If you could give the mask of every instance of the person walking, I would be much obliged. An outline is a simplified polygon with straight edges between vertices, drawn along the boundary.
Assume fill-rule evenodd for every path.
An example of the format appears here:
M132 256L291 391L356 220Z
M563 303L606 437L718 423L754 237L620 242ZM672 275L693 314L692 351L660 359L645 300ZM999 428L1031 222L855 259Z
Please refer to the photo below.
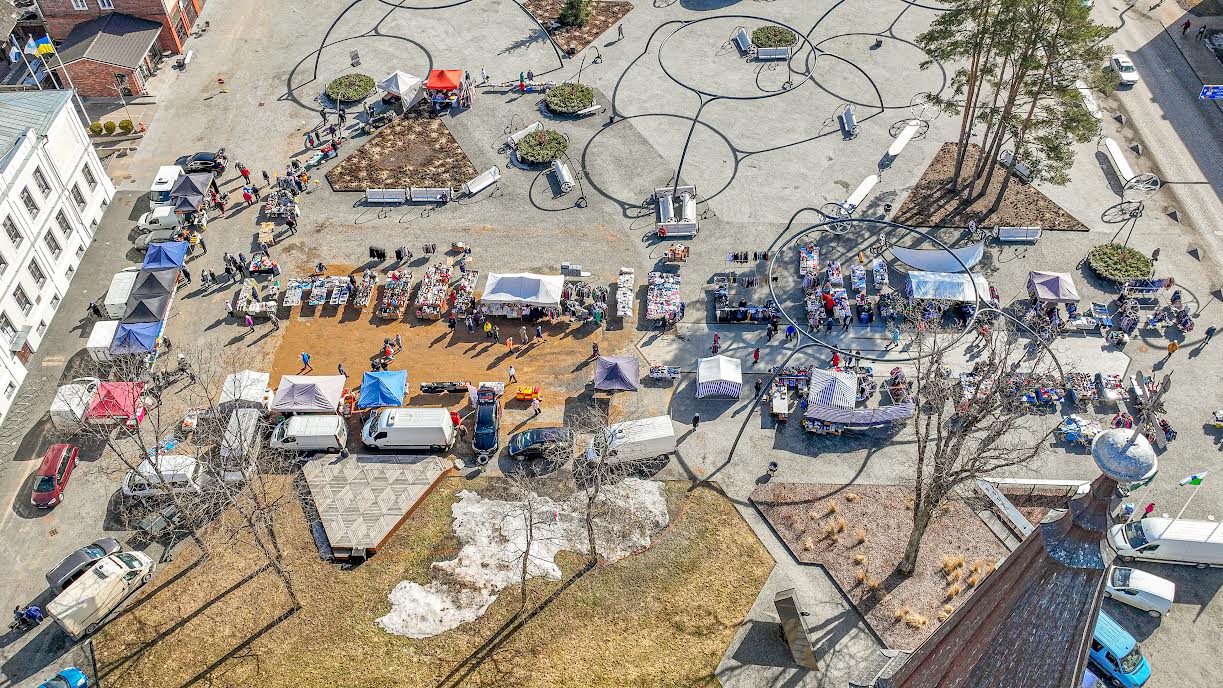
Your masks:
M1155 510L1155 503L1150 501L1146 506L1140 519L1144 519L1152 514Z
M617 41L620 41L624 39L624 32L623 25L622 23L617 26Z
M841 358L838 352L834 352L831 361L831 366L835 369L840 367L841 362Z
M485 68L481 67L480 69L481 83L487 83L489 80L489 76Z
M249 190L244 190L242 194L242 198L246 203L249 208L253 204L253 197Z
M519 338L521 342L524 346L528 343L528 331L525 325L520 326L519 333L520 337Z
M1167 347L1167 353L1164 360L1168 360L1179 348L1178 342L1174 341L1170 341Z
M198 244L201 249L202 254L206 254L208 250L204 239L202 235L198 238Z
M542 325L537 324L535 328L535 335L536 339L540 340L541 342L544 341L544 335Z
M598 359L600 353L600 348L598 342L592 344L592 358Z
M899 327L894 327L891 331L891 342L888 348L894 347L899 345L900 333Z
M514 341L512 336L507 336L505 343L506 343L507 351L512 353L514 350Z
M756 347L753 352L753 358L752 365L754 366L759 363L760 357L760 348Z
M447 325L448 323L448 328L451 333L454 333L457 323L456 317L452 313L448 318Z
M500 341L500 331L499 326L494 325L492 329L492 337L494 341Z
M269 310L270 323L273 329L278 331L280 328L279 318L273 313Z
M1191 20L1186 20L1181 26L1182 38L1186 35L1188 31L1191 27Z
M251 174L249 169L244 165L240 165L239 171L245 182L249 185L251 181Z
M219 213L223 214L225 211L225 205L227 201L227 194L222 194L217 200L215 204L219 212Z
M786 329L786 334L785 339L788 343L793 340L797 334L797 329L793 324L789 324Z
M531 408L533 412L533 416L537 416L542 413L541 406L541 401L538 396L533 399L531 404Z
M230 264L226 264L224 270L227 277L227 282L231 282L235 281L234 273L235 273L234 267Z
M319 112L321 119L321 123L320 127L327 125L328 119L328 114L325 108L320 107Z
M295 235L297 231L297 222L295 218L291 215L286 218L286 225L290 232L290 235Z
M344 364L341 361L337 366L338 373L347 379L349 377L346 371Z
M979 341L988 341L991 331L990 326L984 323L978 328L976 336L973 342L975 344Z
M1207 343L1210 341L1217 331L1217 327L1212 325L1208 327L1205 331L1205 340Z
M397 333L394 338L394 343L396 352L402 351L403 347L401 335Z
M180 273L186 284L191 284L192 280L191 274L186 266L181 268Z
M227 299L225 303L226 313L227 311L227 316L232 317L234 314L234 309L232 301Z
M492 325L489 321L485 321L483 326L483 330L486 338L491 338Z
M692 419L692 425L694 431L698 428L700 422L700 418L699 413L695 413Z
M312 365L309 363L311 358L308 352L302 351L300 356L303 364L302 371L311 372L313 371Z
M508 368L508 377L510 383L515 383L519 382L516 376L516 368L511 364Z
M252 317L249 313L245 317L245 323L248 328L248 333L254 333L255 331L254 322Z
M469 334L472 334L474 331L474 321L472 316L468 315L465 319L465 323Z
M265 182L265 186L271 186L271 181L269 173L265 170L261 170L261 176Z

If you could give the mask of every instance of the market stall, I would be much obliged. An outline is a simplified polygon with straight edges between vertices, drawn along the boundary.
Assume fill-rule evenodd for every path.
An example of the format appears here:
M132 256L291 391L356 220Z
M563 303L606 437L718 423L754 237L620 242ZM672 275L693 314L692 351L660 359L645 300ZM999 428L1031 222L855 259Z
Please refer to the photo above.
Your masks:
M367 269L362 275L361 279L356 283L355 288L354 295L351 300L351 304L357 308L363 308L369 304L374 289L377 285L377 274L372 270ZM350 275L350 284L355 280Z
M681 279L679 274L654 271L649 273L647 277L646 318L650 320L666 320L672 323L679 320L683 317L684 306L680 291Z
M451 298L451 308L456 317L462 317L474 313L475 289L480 275L478 271L469 269L460 274L459 278L452 283Z
M838 433L844 430L883 426L911 417L916 410L912 400L897 401L899 396L908 396L902 374L899 380L894 380L899 370L893 370L893 376L887 380L887 387L896 404L867 408L858 408L859 402L870 396L872 385L863 385L859 375L831 370L812 369L811 373L803 425L806 430L819 433ZM898 386L902 392L892 391Z
M297 196L293 191L283 188L269 189L263 199L261 209L261 216L267 218L279 218L296 217L300 215L297 206Z
M919 300L934 300L964 302L974 302L979 298L983 300L990 298L989 284L983 276L976 274L918 271L910 271L908 275L907 295L911 298Z
M427 96L435 111L455 106L462 107L470 107L471 89L465 78L464 70L452 69L446 70L436 69L430 72L426 84Z
M411 271L395 270L387 273L387 280L383 286L382 295L376 310L376 315L381 318L392 320L399 319L406 305L409 301L413 275Z
M439 320L446 307L446 301L452 270L451 266L439 263L432 266L425 271L417 291L415 302L416 307L415 316L420 319Z
M138 425L145 415L146 410L141 398L145 384L141 382L101 382L84 416L84 422L97 425L108 425L122 423L132 426Z
M718 355L699 359L697 369L697 385L696 398L721 397L739 398L742 386L741 362L737 359Z
M634 391L638 389L637 383L640 373L640 361L634 356L601 356L597 359L594 377L594 389L601 391Z
M1076 303L1080 301L1077 289L1070 274L1035 271L1029 272L1028 287L1029 294L1034 300L1044 303Z
M282 377L271 404L271 410L278 412L315 413L336 412L344 392L347 378L343 376L286 375Z
M542 275L527 273L503 274L489 273L480 301L481 311L486 315L497 315L512 318L520 318L529 316L532 309L543 308L559 308L564 287L564 278L560 275Z
M178 276L176 272L163 270L151 271L142 270L138 273L131 293L132 297L146 297L169 296L174 295Z
M170 197L175 214L183 215L189 225L203 219L206 203L210 190L215 188L214 177L212 173L193 173L178 177L170 192Z
M189 247L186 242L162 242L150 244L146 252L142 267L143 271L182 270Z
M623 318L633 317L635 296L634 292L635 284L635 271L631 268L621 267L617 277L616 299L617 307L617 315Z
M407 389L407 372L403 370L368 372L363 374L357 405L357 409L367 409L383 407L397 407L402 405Z
M402 71L396 70L376 84L378 88L394 99L382 98L384 103L393 100L397 101L403 113L423 97L422 88L422 79Z
M171 302L171 296L167 294L152 296L139 296L133 295L129 300L127 308L121 322L125 324L144 323L156 323L165 319Z
M109 347L109 353L114 356L125 355L139 355L155 353L160 342L164 322L150 322L146 323L120 323L115 331L114 337Z
M270 374L266 372L249 370L243 370L227 376L223 382L221 392L216 406L223 411L227 411L232 408L255 408L267 412L272 399L272 394L269 388Z

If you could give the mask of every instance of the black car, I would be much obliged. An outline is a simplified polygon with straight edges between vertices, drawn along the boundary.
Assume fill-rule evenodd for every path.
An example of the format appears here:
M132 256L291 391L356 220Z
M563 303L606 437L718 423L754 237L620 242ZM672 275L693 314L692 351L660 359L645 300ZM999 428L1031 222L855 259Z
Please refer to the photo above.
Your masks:
M558 427L547 427L527 430L515 434L510 437L507 444L509 458L517 459L525 459L545 457L564 461L571 455L575 437L574 432L568 428Z
M478 463L485 464L499 450L499 427L501 415L501 408L495 391L490 389L480 389L477 394L476 413L476 420L472 444Z
M121 550L121 544L113 538L104 538L80 548L63 559L56 567L46 574L46 579L51 590L56 593L61 592L82 575L97 561Z
M220 174L224 172L227 166L227 159L221 150L216 152L198 152L190 156L186 156L178 160L177 164L182 167L188 173L210 172Z

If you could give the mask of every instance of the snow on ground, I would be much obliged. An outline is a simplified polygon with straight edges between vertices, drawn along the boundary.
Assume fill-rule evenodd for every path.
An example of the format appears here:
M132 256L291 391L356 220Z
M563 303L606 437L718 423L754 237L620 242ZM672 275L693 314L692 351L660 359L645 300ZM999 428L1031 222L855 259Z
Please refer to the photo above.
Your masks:
M376 621L385 631L414 638L431 637L481 617L503 589L519 584L523 554L527 544L528 500L508 501L487 499L464 489L452 509L455 531L462 547L454 560L433 563L433 580L425 585L403 580L390 592L391 611ZM596 548L606 561L615 561L649 547L652 537L670 522L662 483L632 478L615 485L604 487L599 497L603 510L615 512L595 521ZM584 519L586 495L580 491L561 503L537 495L530 499L534 525L527 576L560 580L561 572L554 559L561 549L587 553L587 532Z

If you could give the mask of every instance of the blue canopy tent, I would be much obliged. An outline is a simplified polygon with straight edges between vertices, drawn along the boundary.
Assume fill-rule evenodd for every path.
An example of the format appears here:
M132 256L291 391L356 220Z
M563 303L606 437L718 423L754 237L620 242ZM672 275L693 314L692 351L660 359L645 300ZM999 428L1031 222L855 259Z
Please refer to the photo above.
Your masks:
M146 323L120 323L109 348L110 353L114 355L145 354L155 351L163 322L150 322Z
M142 269L148 271L175 269L179 269L183 267L188 248L187 242L163 242L150 244L147 250Z
M357 408L362 409L391 406L400 406L406 393L407 379L407 372L403 370L367 372L363 375L358 401Z

